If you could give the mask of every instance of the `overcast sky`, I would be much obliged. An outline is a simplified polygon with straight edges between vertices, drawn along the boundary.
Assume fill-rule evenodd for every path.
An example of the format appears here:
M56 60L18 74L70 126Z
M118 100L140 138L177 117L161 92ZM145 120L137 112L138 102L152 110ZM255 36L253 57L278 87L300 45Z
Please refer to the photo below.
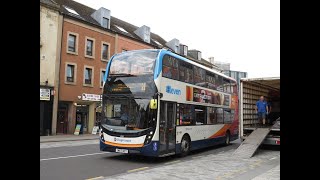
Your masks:
M231 70L242 71L248 72L248 77L269 77L280 76L280 0L274 0L190 0L163 0L159 1L141 0L75 0L95 9L102 7L111 10L111 15L139 27L145 25L150 27L151 32L158 34L167 41L176 38L183 44L187 45L189 49L196 49L201 51L204 59L214 57L216 61L221 61L231 63Z

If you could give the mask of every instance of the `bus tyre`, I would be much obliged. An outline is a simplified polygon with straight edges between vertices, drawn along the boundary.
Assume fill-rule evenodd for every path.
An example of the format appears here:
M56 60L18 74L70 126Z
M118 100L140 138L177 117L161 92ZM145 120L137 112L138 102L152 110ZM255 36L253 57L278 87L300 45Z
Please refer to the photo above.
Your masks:
M190 138L186 135L185 134L182 138L181 143L181 152L180 156L183 157L187 155L187 153L188 155L190 151L190 147L191 143Z
M225 135L225 143L223 144L227 145L230 145L230 134L228 130Z

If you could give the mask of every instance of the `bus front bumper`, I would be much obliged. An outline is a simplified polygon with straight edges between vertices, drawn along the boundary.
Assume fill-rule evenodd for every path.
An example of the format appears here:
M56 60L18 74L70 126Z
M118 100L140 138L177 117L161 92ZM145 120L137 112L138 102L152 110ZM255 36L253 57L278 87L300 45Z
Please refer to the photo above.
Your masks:
M156 141L152 141L148 144L143 146L144 147L119 147L106 144L100 137L100 151L115 152L115 153L130 154L140 154L146 156L154 156L152 157L158 156L158 149L159 143Z

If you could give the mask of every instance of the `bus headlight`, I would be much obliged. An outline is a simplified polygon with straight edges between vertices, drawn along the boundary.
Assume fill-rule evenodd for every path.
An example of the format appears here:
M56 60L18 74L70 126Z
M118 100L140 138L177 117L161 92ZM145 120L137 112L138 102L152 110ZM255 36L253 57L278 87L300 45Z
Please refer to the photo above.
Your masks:
M104 137L103 133L101 133L101 137L100 135L102 141L104 141Z
M145 144L149 144L151 141L152 135L147 135L145 140ZM150 133L149 132L149 134L150 134Z

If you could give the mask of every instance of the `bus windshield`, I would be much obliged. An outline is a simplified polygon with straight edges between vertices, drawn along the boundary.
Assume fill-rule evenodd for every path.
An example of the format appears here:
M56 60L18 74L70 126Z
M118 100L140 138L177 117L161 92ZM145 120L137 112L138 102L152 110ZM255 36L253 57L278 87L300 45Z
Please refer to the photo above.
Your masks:
M158 53L158 51L130 51L115 56L111 61L109 74L107 76L106 82L103 89L103 99L102 101L103 111L102 115L103 119L102 124L106 125L115 130L140 130L155 126L156 110L151 110L149 107L149 103L157 91L153 77L154 71L154 67Z
M136 75L153 74L155 61L158 54L158 52L156 51L129 51L131 52L126 52L115 56L112 60L112 62L110 68L110 76L119 75L132 75L130 76Z
M115 130L140 130L149 128L155 126L156 111L149 108L149 99L135 98L131 98L119 97L115 98L105 97L105 104L103 109L104 119L104 123Z

